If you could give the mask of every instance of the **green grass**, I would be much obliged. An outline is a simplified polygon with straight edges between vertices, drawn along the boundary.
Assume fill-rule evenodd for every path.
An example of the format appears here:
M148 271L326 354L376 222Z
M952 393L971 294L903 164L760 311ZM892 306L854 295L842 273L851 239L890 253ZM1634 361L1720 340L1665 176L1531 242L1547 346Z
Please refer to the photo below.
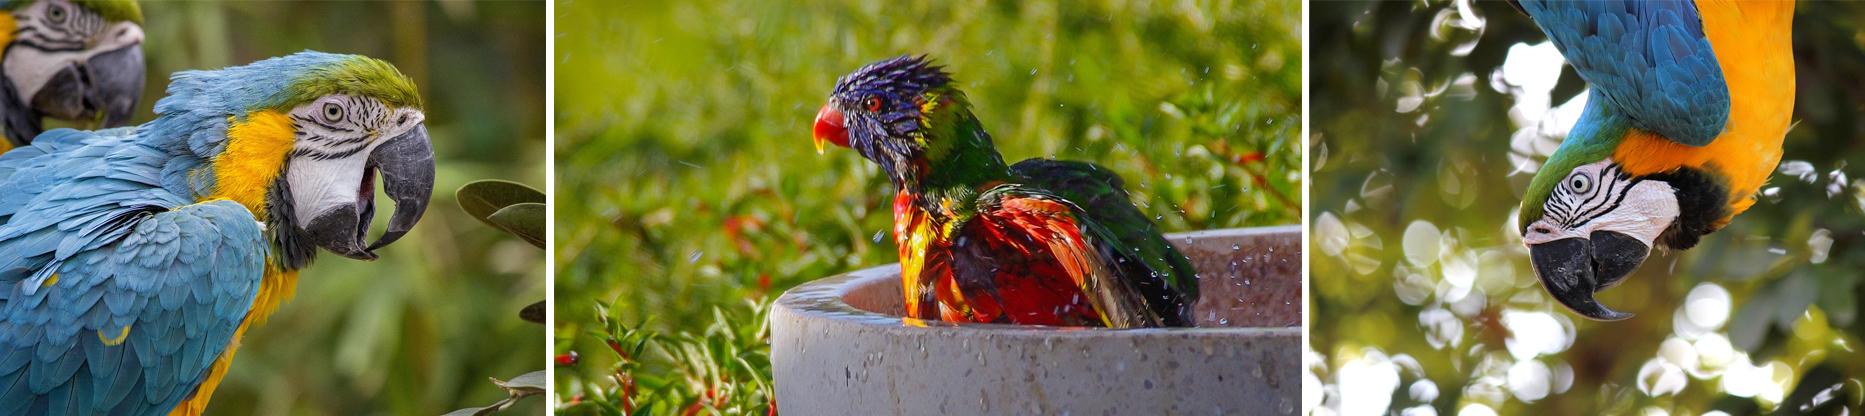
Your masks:
M818 277L897 261L890 231L892 190L876 166L844 148L817 155L810 142L810 124L837 77L865 63L902 54L926 54L952 72L1007 160L1043 157L1094 161L1123 175L1137 203L1169 231L1297 223L1301 214L1299 1L1206 1L1167 6L1144 2L880 2L617 3L584 1L559 4L557 11L557 95L556 354L577 353L577 364L558 367L557 399L576 414L708 410L724 414L761 414L769 409L769 373L761 306L787 288ZM640 348L610 348L608 338L624 341Z

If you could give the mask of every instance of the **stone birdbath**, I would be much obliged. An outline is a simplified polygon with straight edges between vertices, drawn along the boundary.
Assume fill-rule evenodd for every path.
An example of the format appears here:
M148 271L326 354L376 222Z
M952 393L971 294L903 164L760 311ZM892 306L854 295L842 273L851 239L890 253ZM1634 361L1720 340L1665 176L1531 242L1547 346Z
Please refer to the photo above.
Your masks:
M1300 226L1206 230L1166 236L1189 258L1201 277L1201 297L1195 308L1199 327L1119 330L983 324L958 324L905 318L898 264L866 269L805 283L781 295L771 313L772 360L779 411L791 415L1002 414L1089 415L1164 415L1295 414L1301 402L1302 266Z

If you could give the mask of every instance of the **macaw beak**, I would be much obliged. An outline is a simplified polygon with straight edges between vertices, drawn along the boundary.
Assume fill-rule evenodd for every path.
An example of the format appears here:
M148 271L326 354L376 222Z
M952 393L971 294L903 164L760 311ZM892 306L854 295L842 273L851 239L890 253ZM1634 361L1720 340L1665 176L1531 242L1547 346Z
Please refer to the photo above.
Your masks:
M1601 230L1592 232L1589 238L1566 238L1529 246L1534 269L1545 290L1562 305L1575 313L1594 320L1607 321L1623 320L1634 315L1612 310L1599 303L1592 294L1618 285L1648 257L1650 247L1629 235L1612 231Z
M143 53L139 42L119 49L92 57L87 66L95 83L93 88L87 93L87 101L95 110L103 111L100 128L120 127L129 124L140 100L145 85Z
M828 142L843 147L848 147L846 130L844 124L845 120L843 114L832 104L824 106L820 109L815 121L813 131L813 139L816 150L820 154L824 153L824 143Z
M305 229L311 242L335 254L359 260L373 260L378 257L374 251L396 241L408 232L422 217L432 194L435 178L435 160L431 142L423 125L417 125L408 131L380 145L370 154L364 169L356 203L337 206L313 217ZM379 171L384 185L384 193L397 204L386 231L372 243L364 244L374 213L374 180Z
M77 122L99 122L98 128L118 127L128 124L141 98L145 81L144 57L141 47L143 34L139 26L125 22L114 28L114 36L98 47L106 49L80 62L74 62L55 73L31 99L31 106L41 115Z

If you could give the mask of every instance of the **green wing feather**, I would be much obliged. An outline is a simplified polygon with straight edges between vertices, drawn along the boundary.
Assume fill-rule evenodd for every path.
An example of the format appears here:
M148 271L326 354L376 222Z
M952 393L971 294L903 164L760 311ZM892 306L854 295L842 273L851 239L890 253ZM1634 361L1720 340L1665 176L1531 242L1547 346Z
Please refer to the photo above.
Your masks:
M1191 309L1198 296L1198 282L1193 268L1186 257L1167 242L1158 227L1133 205L1122 180L1111 170L1086 162L1029 159L1012 165L1011 172L1020 182L1049 191L1081 208L1080 212L1088 221L1104 228L1111 237L1100 242L1109 248L1123 275L1138 278L1138 288L1147 298L1155 313L1165 318L1168 326L1190 326L1193 322Z

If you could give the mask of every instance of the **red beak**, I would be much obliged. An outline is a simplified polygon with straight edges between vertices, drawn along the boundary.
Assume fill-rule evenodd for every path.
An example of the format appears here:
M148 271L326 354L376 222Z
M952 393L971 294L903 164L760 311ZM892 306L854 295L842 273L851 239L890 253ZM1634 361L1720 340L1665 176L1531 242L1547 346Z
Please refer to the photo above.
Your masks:
M823 153L824 141L843 147L848 147L846 130L844 126L844 115L831 104L821 108L815 121L813 132L815 146L819 154Z

